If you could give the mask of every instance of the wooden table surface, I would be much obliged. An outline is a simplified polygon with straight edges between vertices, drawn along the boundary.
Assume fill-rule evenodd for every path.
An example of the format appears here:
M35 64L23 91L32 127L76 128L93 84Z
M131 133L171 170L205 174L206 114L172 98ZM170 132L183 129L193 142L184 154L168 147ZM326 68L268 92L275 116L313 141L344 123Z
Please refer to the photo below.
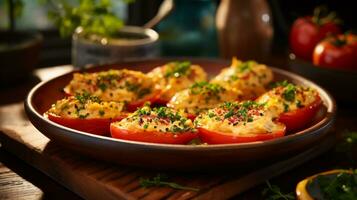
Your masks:
M81 199L77 195L61 186L50 178L25 163L0 147L0 199ZM283 191L289 192L293 192L298 181L306 177L322 171L337 168L356 168L357 166L353 166L346 158L343 154L335 152L335 148L293 170L279 176L269 181L281 187ZM39 78L33 77L16 85L0 88L0 105L4 105L22 101L25 97L29 89L39 82ZM338 110L336 124L335 128L338 134L348 130L353 131L357 131L357 106L352 104L338 103ZM262 199L261 192L266 185L262 184L234 198L235 199ZM49 75L53 76L62 71L69 71L68 66L60 68L53 68L49 71L40 70L43 73L37 75ZM52 74L47 72L53 72L57 72ZM4 116L0 116L0 121Z

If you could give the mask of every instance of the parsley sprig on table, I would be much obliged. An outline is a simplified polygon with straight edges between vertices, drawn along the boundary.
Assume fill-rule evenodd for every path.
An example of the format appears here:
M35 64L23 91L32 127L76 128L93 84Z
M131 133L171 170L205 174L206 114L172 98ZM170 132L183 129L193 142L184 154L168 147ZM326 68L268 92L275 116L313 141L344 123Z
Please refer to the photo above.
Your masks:
M279 187L280 186L274 185L273 185L268 181L266 181L266 183L267 187L262 191L262 195L264 196L266 200L294 200L295 198L294 194L292 193L283 193Z
M165 174L158 174L154 177L150 178L140 178L140 185L143 187L153 187L157 186L161 187L163 186L170 187L175 189L182 190L199 191L199 189L197 188L189 187L181 185L177 183L168 181L168 176Z

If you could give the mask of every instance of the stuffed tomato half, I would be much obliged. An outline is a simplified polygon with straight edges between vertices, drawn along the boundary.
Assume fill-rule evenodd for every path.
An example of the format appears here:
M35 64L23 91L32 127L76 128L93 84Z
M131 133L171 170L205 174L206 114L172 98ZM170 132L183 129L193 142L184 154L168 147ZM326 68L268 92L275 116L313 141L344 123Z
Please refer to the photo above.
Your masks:
M152 79L142 72L123 69L121 70L113 70L105 71L94 73L74 73L73 78L69 84L63 89L67 95L72 95L86 93L99 97L102 101L109 101L126 102L126 109L130 111L135 111L139 107L143 106L145 102L155 102L159 92Z
M150 108L150 106L144 106L122 120L118 122L112 123L110 127L111 135L113 138L136 141L153 143L172 144L186 144L197 137L196 129L195 129L191 120L185 117L179 113L169 108L165 107L154 108Z
M84 94L67 97L64 99L57 101L44 115L45 117L54 122L70 128L98 135L110 136L110 123L116 121L123 119L127 114L123 111L124 103L116 102L105 102L101 100L97 97L84 93Z
M206 72L198 65L195 65L188 61L177 61L175 62L170 62L162 66L157 67L148 73L148 76L156 83L156 87L160 90L160 94L156 100L156 104L164 105L178 92L187 88L191 86L193 83L206 80L207 76Z
M250 101L240 102L242 103L232 102L227 102L198 116L193 123L197 126L199 136L202 141L209 144L218 144L241 143L260 141L268 140L285 136L285 125L279 122L274 121L273 117L270 113L266 111L263 105Z
M294 131L298 130L302 128L312 121L322 105L321 99L318 93L315 89L308 87L297 85L284 81L275 84L274 88L261 96L257 100L258 104L259 103L265 104L265 106L277 119L277 120L286 125L288 131Z
M176 93L166 106L170 107L183 113L192 120L201 113L207 111L207 110L215 107L224 102L231 101L236 101L240 99L242 95L241 92L233 88L226 88L218 84L214 83L209 83L204 81L202 82L197 82L190 86L189 88Z
M260 64L254 61L249 61L243 62L233 57L231 66L223 69L218 75L213 78L210 82L219 84L227 88L233 88L242 92L242 96L243 100L252 100L256 98L265 92L266 92L266 87L273 79L273 73L271 69L264 64Z

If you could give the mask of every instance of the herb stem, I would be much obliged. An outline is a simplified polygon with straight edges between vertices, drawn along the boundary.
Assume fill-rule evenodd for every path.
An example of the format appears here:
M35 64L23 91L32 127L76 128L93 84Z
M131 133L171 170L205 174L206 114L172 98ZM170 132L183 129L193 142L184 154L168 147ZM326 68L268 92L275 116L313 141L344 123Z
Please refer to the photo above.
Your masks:
M170 187L174 189L183 190L188 190L196 192L200 190L197 188L184 186L174 182L171 182L167 181L167 176L162 174L158 174L158 175L152 178L140 178L140 185L143 187L148 187L161 186L165 186Z

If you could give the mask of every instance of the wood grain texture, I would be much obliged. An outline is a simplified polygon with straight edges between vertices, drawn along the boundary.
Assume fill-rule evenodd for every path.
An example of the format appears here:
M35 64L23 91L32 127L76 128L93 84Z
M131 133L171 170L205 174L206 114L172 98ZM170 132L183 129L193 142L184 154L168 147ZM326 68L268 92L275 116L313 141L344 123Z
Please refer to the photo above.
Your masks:
M22 103L4 107L0 107L0 140L4 148L49 176L73 192L86 199L201 199L226 199L238 194L266 180L289 170L303 163L320 154L333 145L333 137L327 138L319 145L305 151L300 154L292 156L274 163L267 163L248 168L237 166L236 172L222 173L203 173L187 174L167 172L170 180L186 186L200 188L198 192L178 190L165 187L158 187L144 188L139 185L140 178L154 176L159 172L142 169L137 169L130 167L120 166L86 157L64 149L58 144L51 141L34 128L27 119L24 113Z
M1 163L0 164L0 176L2 177L0 180L0 199L4 200L11 199L25 200L26 199L41 199L42 195L42 191L38 188L33 185L17 175L17 174L10 170Z

